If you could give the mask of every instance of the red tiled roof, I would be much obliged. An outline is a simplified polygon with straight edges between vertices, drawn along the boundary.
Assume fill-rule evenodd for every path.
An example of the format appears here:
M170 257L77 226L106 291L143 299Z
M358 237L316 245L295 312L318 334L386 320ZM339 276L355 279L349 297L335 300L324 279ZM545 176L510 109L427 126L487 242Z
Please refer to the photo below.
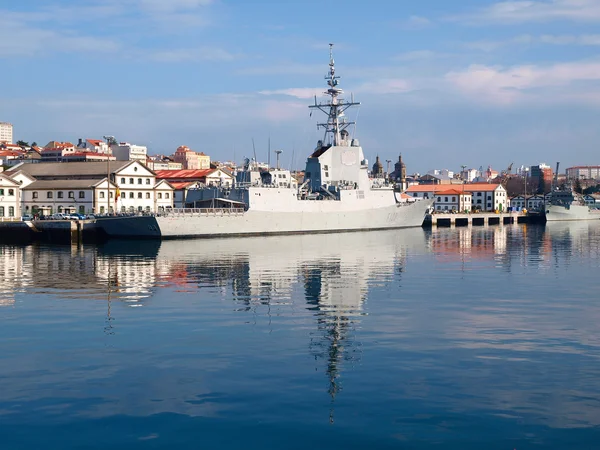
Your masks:
M203 169L197 170L183 169L181 170L159 170L155 171L157 179L165 179L169 180L174 179L193 179L202 178L214 172L217 169Z
M195 182L171 182L168 184L171 184L175 190L184 189L189 186L195 184Z
M103 141L94 139L86 139L88 140L86 141L95 146L99 146L101 145Z
M459 185L458 187L450 187L447 185L414 185L409 187L406 192L416 193L414 192L432 192L436 193L445 191L450 190L465 191L470 192L491 192L496 190L500 184L496 183L472 183L470 184Z

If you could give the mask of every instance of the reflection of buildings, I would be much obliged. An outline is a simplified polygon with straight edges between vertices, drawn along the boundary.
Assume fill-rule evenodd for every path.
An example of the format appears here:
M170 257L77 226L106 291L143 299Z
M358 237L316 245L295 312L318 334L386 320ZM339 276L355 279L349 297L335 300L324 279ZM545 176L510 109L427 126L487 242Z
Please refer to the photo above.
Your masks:
M14 296L16 292L22 292L25 288L31 284L31 278L26 260L25 254L29 251L29 247L0 246L0 280L0 306L9 306L14 304L15 300Z

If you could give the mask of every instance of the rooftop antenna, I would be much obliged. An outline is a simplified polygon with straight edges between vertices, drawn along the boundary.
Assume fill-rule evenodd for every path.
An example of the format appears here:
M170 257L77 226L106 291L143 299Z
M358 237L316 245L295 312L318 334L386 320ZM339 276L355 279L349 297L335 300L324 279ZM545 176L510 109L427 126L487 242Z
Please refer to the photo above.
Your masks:
M278 171L280 167L280 155L282 152L282 150L277 150L275 151L277 160L277 164L276 167Z
M255 168L257 167L258 161L257 161L255 145L254 138L252 138L253 151L254 155L254 159L255 163L254 164Z

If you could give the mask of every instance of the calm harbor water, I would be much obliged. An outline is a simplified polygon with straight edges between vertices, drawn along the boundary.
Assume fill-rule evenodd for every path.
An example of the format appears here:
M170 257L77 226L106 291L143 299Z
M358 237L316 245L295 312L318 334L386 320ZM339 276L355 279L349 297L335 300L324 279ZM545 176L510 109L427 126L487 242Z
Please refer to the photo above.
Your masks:
M600 449L600 287L600 224L578 223L427 230L420 229L352 234L163 242L112 242L99 246L0 246L0 440L2 449L291 448Z

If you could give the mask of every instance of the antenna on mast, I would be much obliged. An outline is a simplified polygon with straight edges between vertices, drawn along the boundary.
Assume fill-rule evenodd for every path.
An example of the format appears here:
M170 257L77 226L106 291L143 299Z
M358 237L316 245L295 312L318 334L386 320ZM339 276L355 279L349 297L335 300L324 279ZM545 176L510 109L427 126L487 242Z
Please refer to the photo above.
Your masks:
M318 109L328 116L327 122L317 124L317 128L323 128L325 131L324 142L329 134L331 137L331 144L335 146L340 144L342 132L349 126L355 124L355 122L348 122L344 113L349 107L361 105L355 101L352 94L350 103L339 97L344 93L342 89L338 87L338 81L340 77L335 75L335 62L333 56L333 44L329 43L330 51L329 71L325 78L327 80L328 90L324 93L330 97L329 102L317 103L315 96L315 104L308 107Z
M256 155L256 152L254 138L252 138L253 151L254 157L254 167L256 168L258 163Z

